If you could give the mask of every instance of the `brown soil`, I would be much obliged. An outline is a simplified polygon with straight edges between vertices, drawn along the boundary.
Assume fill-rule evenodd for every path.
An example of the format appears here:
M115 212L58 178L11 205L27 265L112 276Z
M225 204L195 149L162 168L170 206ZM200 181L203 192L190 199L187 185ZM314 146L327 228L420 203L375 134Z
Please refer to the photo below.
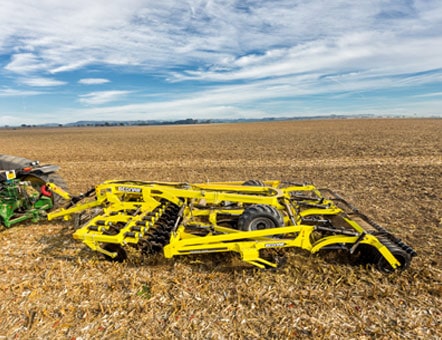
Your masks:
M147 338L238 339L273 338L437 339L442 337L442 253L441 249L442 205L442 119L380 119L373 120L300 121L267 123L179 126L33 129L0 130L1 153L25 157L61 166L60 175L64 177L72 193L80 193L107 179L127 179L200 182L228 180L271 179L312 182L318 186L332 188L414 248L418 254L406 271L385 275L370 267L357 267L327 261L294 248L286 251L287 265L278 271L264 271L241 264L234 254L188 256L166 259L161 256L146 258L131 250L127 261L121 264L108 262L72 238L73 226L68 222L25 224L0 232L0 339L143 339Z

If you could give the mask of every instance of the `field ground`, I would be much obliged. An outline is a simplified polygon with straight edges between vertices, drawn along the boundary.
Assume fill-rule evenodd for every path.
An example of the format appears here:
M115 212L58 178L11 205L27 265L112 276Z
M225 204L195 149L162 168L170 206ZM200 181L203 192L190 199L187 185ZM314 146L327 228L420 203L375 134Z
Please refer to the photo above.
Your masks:
M147 338L242 339L271 338L442 339L442 242L442 119L381 119L370 120L302 121L214 125L0 130L0 153L19 156L59 165L71 192L80 193L107 179L125 179L198 182L228 180L275 179L308 182L333 189L414 248L418 254L406 271L385 275L370 267L357 267L329 262L296 249L287 249L288 264L278 271L264 271L244 266L231 254L222 254L165 259L160 256L144 258L132 251L123 264L107 262L70 237L74 228L67 222L28 224L0 231L0 339L143 339Z

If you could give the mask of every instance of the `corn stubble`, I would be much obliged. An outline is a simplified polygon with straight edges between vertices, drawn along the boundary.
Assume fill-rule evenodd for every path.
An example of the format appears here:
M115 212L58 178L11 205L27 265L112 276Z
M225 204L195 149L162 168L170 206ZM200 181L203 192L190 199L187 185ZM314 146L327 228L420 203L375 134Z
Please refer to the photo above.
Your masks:
M286 249L287 264L277 271L263 271L245 265L233 254L208 254L165 259L160 254L147 258L132 250L124 263L110 263L72 239L73 226L68 222L59 222L22 225L0 232L0 338L138 339L145 338L239 339L266 338L370 338L435 339L442 337L441 293L442 161L442 120L388 120L384 119L256 123L251 124L142 127L79 128L0 130L1 152L61 165L61 174L73 193L84 192L92 186L108 179L125 179L196 182L259 179L275 179L313 182L319 187L331 187L417 250L418 255L406 271L385 275L373 268L352 266L340 258L312 256L297 249Z

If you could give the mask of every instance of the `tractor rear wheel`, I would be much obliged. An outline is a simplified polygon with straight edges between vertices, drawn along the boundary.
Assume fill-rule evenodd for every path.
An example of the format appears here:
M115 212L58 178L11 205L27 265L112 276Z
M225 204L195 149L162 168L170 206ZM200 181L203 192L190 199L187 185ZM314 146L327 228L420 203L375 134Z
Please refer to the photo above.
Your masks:
M40 192L42 186L49 182L53 183L61 188L67 192L67 186L65 182L62 177L55 173L45 174L39 174L31 173L21 179L24 181L29 181L34 189ZM14 170L24 168L29 166L33 161L29 159L24 158L15 156L0 154L0 170ZM53 195L52 198L54 207L58 207L64 203L64 201L61 197L57 195Z

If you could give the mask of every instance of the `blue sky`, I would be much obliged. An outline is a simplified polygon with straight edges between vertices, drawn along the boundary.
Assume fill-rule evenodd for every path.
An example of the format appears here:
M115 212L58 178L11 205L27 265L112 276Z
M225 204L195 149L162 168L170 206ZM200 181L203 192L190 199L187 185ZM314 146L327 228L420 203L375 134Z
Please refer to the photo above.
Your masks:
M102 120L246 118L310 116L334 114L360 114L422 116L442 116L442 1L338 1L313 0L307 1L285 0L206 0L155 1L143 0L78 0L74 1L34 0L2 0L0 14L0 126L8 125L75 122L81 120Z

